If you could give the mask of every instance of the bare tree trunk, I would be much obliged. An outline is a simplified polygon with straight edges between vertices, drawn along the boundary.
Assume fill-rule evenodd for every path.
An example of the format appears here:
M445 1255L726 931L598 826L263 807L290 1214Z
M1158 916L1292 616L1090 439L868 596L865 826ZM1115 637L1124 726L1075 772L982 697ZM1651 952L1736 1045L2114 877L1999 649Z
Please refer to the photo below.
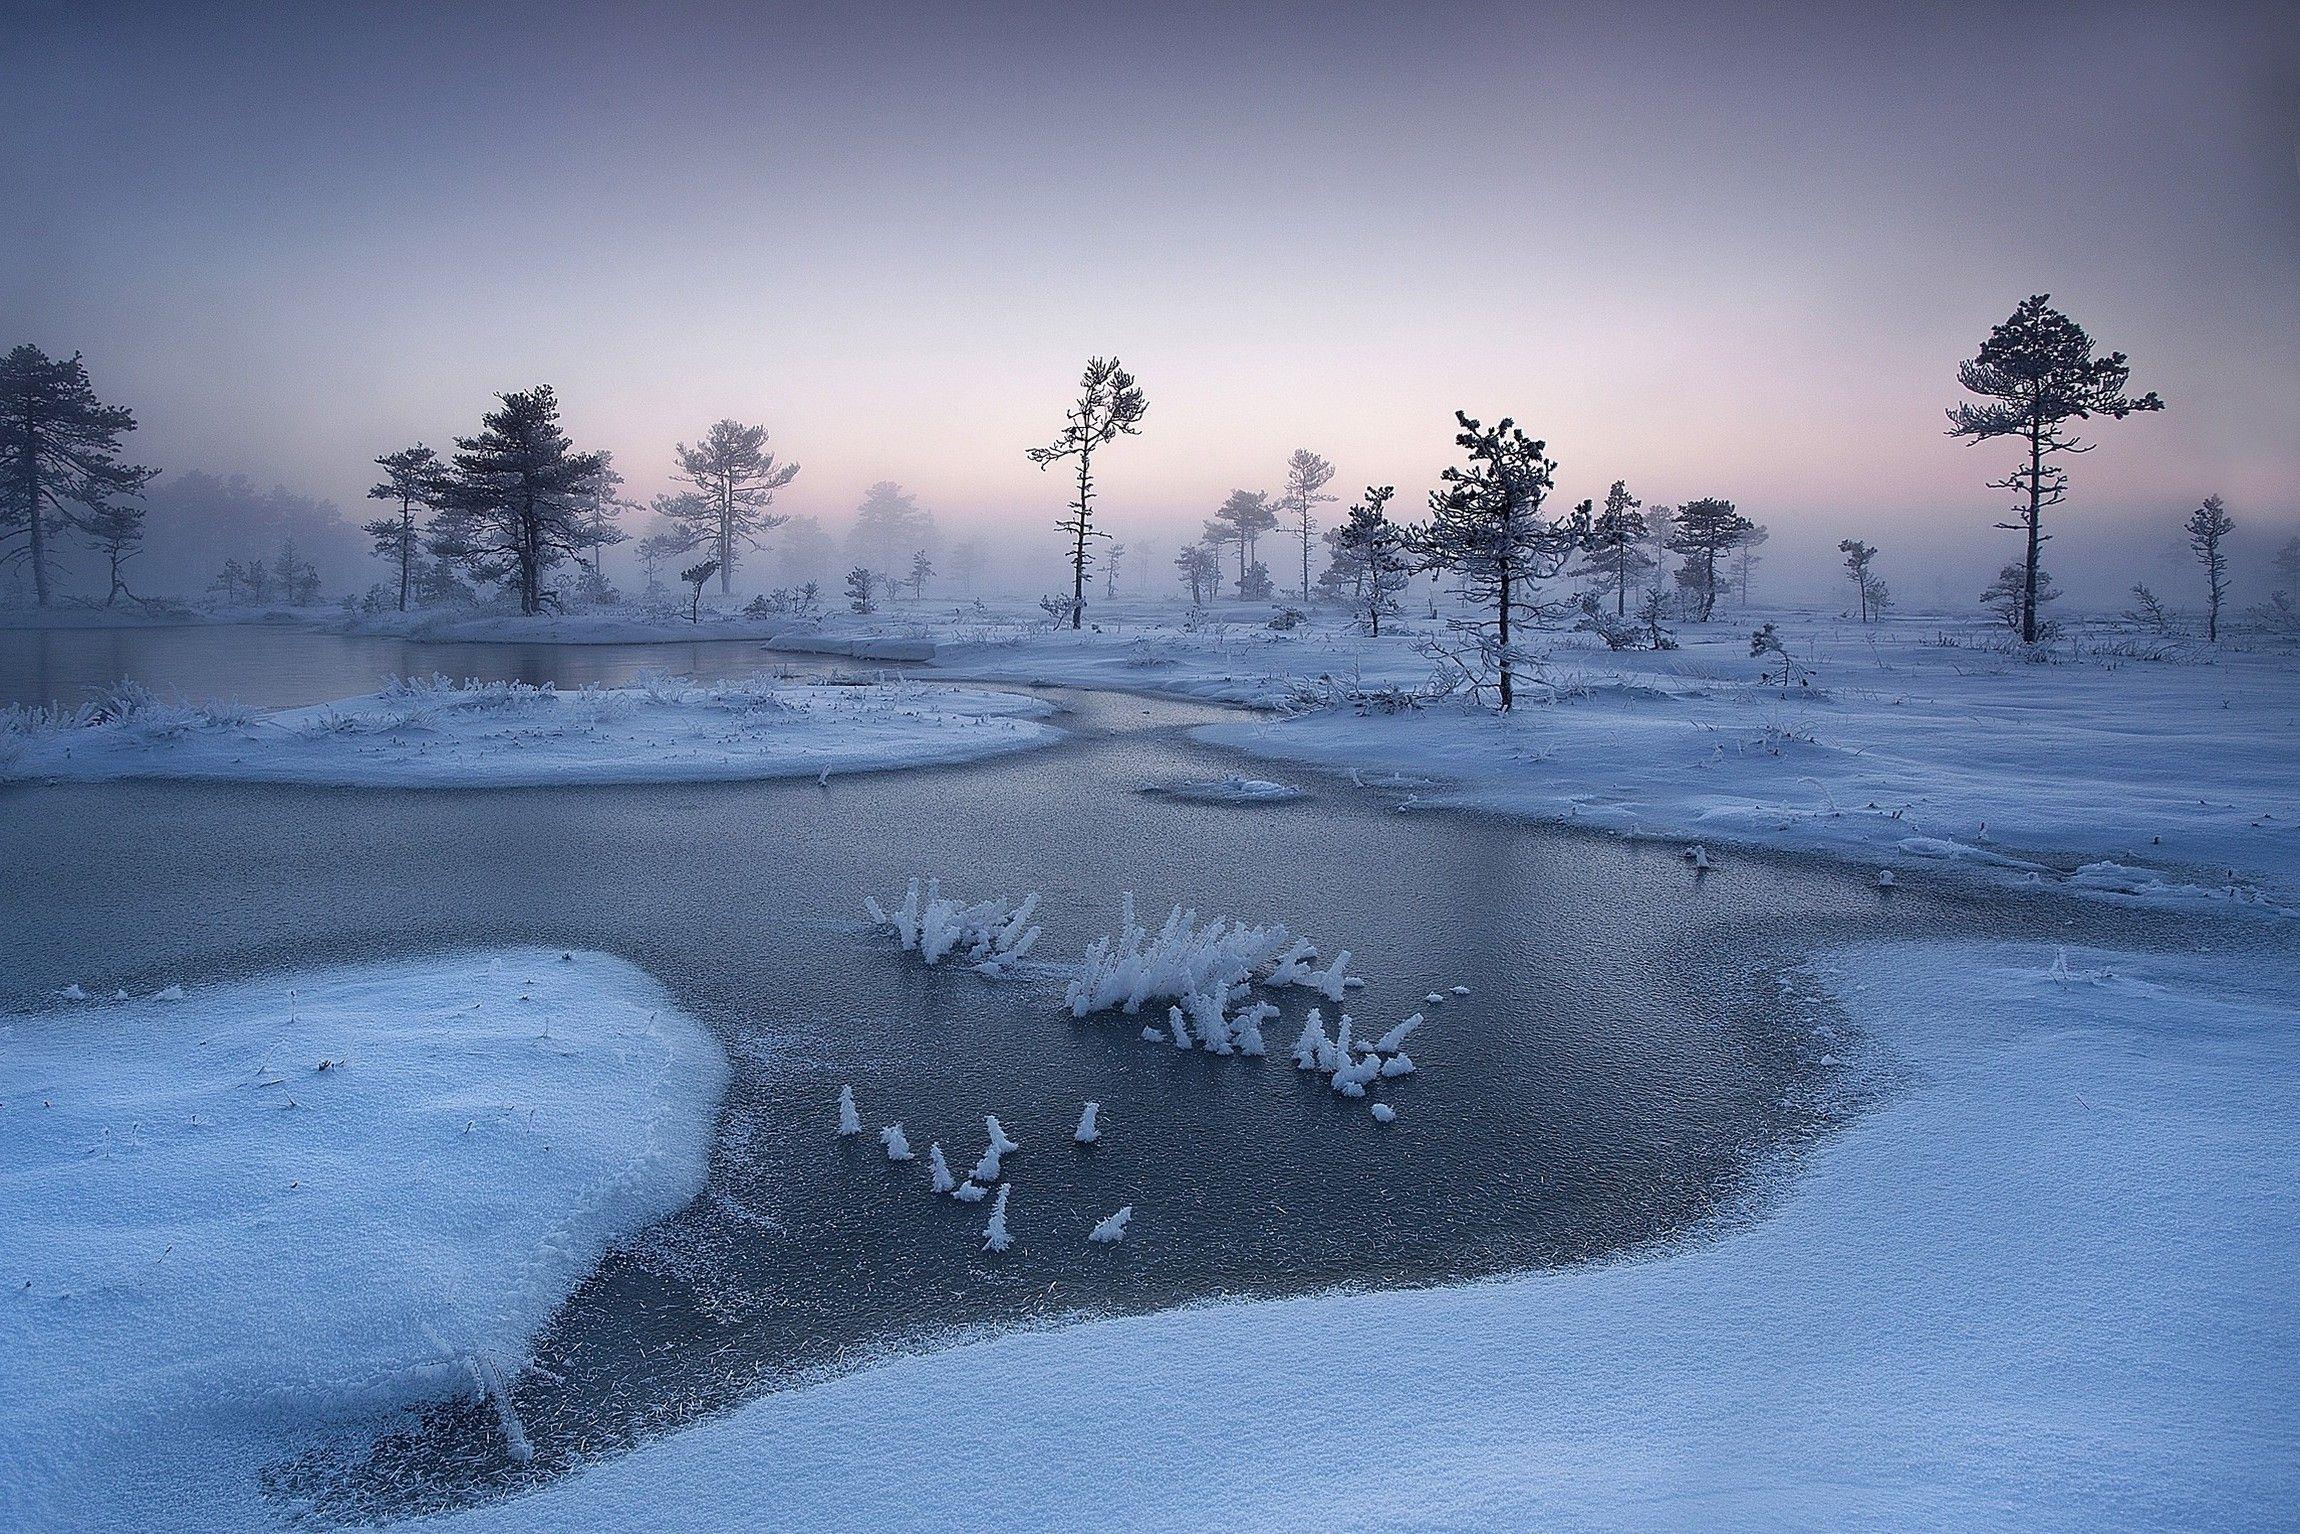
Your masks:
M2027 541L2022 610L2023 643L2033 644L2037 637L2037 599L2041 546L2040 528L2041 512L2041 433L2033 424L2030 432L2031 448L2031 473L2029 483L2029 507L2027 517Z
M36 415L27 420L22 451L22 459L27 496L30 562L32 566L37 605L44 608L50 606L50 596L42 515L39 473L39 428Z
M1511 600L1510 577L1505 559L1502 563L1499 579L1498 643L1499 647L1499 693L1501 710L1507 712L1513 708L1513 679L1511 665L1509 627Z
M1072 611L1072 625L1074 632L1082 628L1083 599L1086 547L1089 527L1091 447L1083 447L1079 456L1079 492L1077 506L1077 522L1074 552L1074 585Z

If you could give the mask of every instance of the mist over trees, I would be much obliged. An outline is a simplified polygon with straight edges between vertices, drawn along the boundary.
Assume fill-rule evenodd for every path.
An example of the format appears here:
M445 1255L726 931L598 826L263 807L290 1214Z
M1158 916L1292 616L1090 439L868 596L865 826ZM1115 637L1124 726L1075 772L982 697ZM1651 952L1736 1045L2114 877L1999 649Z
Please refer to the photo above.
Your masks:
M684 549L707 548L723 595L730 593L732 577L747 549L757 548L764 533L782 525L785 519L768 511L776 493L799 474L799 464L780 462L767 445L767 428L722 418L693 446L682 443L675 446L676 478L690 489L658 498L654 508L667 525L666 536L686 540Z
M1289 457L1285 487L1277 503L1287 529L1298 539L1300 552L1300 596L1305 603L1312 597L1311 565L1315 536L1319 529L1315 511L1319 505L1337 502L1338 497L1323 491L1336 472L1332 463L1307 449L1297 449Z

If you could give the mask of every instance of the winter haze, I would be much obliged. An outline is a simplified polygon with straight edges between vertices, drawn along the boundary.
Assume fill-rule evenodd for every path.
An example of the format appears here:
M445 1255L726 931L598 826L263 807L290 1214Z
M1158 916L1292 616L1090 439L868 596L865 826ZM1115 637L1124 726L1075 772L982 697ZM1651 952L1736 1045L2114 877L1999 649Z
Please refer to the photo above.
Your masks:
M763 422L804 471L778 505L839 531L873 481L898 480L945 526L1013 552L990 562L1017 591L1054 583L1039 533L1060 512L1060 488L1025 462L1087 352L1116 352L1154 390L1156 422L1107 486L1106 517L1121 537L1171 550L1235 487L1274 488L1287 452L1305 444L1335 460L1342 486L1394 482L1411 512L1446 458L1451 410L1513 415L1550 443L1567 503L1623 478L1650 502L1723 495L1771 529L1764 580L1783 598L1834 591L1836 540L1858 534L1893 550L1909 600L1965 603L2003 555L1997 457L1942 435L1956 365L2020 295L2049 291L2176 407L2084 460L2053 566L2073 599L2113 606L2135 576L2176 585L2179 516L2215 491L2237 512L2244 599L2261 555L2300 523L2300 196L2293 18L2282 6L1980 6L1819 16L1799 8L1684 5L1597 16L1580 7L658 7L372 6L18 4L0 38L9 91L0 307L9 334L86 356L100 393L138 411L137 456L171 480L236 474L366 516L367 459L418 438L445 449L498 391L553 382L578 445L610 449L641 501L666 486L672 448L723 415ZM157 517L148 585L190 591L211 572L175 569ZM365 569L355 535L329 545L331 586Z

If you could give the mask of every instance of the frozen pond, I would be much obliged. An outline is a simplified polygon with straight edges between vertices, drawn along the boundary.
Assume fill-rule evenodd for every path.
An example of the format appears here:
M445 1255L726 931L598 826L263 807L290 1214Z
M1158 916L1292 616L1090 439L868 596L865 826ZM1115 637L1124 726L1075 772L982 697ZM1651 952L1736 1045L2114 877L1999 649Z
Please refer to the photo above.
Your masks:
M1824 942L1922 932L2156 944L2242 941L2244 936L2061 902L1870 887L1861 871L1787 859L1735 857L1697 881L1671 846L1547 832L1474 816L1399 814L1392 799L1305 777L1303 800L1239 806L1140 793L1145 784L1219 780L1250 767L1185 737L1216 710L1105 694L1055 694L1074 742L988 764L812 782L430 792L143 784L0 791L0 1002L31 1007L64 981L140 988L359 958L525 943L605 949L641 964L725 1040L734 1064L707 1195L608 1262L560 1313L518 1398L539 1462L512 1466L488 1412L444 1407L377 1445L322 1445L275 1476L280 1496L329 1518L356 1518L516 1485L788 1379L954 1334L1219 1296L1442 1281L1616 1254L1760 1205L1765 1184L1874 1081L1826 1058L1859 1059L1858 1041L1816 1039L1820 1011L1783 1000L1775 976ZM1040 891L1046 934L1036 958L1066 962L1115 921L1119 891L1132 888L1154 926L1169 902L1296 927L1370 979L1348 1009L1375 1029L1428 1010L1390 1127L1283 1060L1224 1060L1141 1042L1138 1020L1069 1020L1052 972L997 983L918 965L860 922L861 895L897 896L910 873L941 873L959 895ZM755 646L435 646L246 628L85 634L0 634L0 693L70 702L124 675L163 689L288 705L365 690L392 671L615 682L646 668L741 675L773 661ZM869 1128L900 1119L919 1152L936 1139L963 1172L992 1112L1024 1146L1008 1163L1016 1251L980 1253L981 1212L927 1197L923 1171L831 1134L839 1083L852 1082ZM1122 1245L1088 1246L1086 1229L1124 1203L1136 1216ZM1081 1152L1068 1136L1086 1097L1102 1101L1103 1142ZM1293 991L1270 1039L1290 1041L1310 998ZM1474 994L1426 1008L1421 997L1459 982Z

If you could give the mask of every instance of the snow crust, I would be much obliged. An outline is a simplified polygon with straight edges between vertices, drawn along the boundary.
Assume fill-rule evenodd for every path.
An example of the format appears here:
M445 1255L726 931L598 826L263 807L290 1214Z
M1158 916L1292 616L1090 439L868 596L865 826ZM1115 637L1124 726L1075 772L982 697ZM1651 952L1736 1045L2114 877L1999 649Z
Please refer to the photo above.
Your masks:
M1009 1336L768 1397L518 1501L446 1519L458 1532L803 1527L817 1530L1086 1528L1427 1529L2245 1530L2286 1527L2300 1489L2288 1428L2300 1367L2290 1305L2300 1243L2300 1151L2288 1129L2300 1107L2300 965L2264 960L2244 979L2210 959L2076 950L2059 970L2049 947L1963 944L1868 948L1838 956L1834 980L1853 1020L1880 1040L1911 1083L1818 1150L1775 1208L1705 1244L1654 1258L1461 1287L1204 1307ZM1369 1447L1365 1453L1302 1453L1328 1441Z
M262 714L210 705L171 705L129 688L98 706L59 718L16 711L0 716L0 780L165 778L414 788L747 780L957 762L1053 744L1062 732L1040 720L1052 710L1040 700L992 690L897 682L845 686L787 684L763 678L703 685L657 678L632 687L563 691L520 683L396 682L377 694Z
M500 1385L524 1370L529 1338L612 1244L677 1208L701 1188L726 1063L715 1040L638 969L604 954L512 951L356 966L186 989L182 1000L84 1004L0 1021L0 1359L0 1527L29 1530L271 1528L255 1474L324 1424L363 1424L379 1409ZM517 1419L505 1414L506 1451L517 1450Z

